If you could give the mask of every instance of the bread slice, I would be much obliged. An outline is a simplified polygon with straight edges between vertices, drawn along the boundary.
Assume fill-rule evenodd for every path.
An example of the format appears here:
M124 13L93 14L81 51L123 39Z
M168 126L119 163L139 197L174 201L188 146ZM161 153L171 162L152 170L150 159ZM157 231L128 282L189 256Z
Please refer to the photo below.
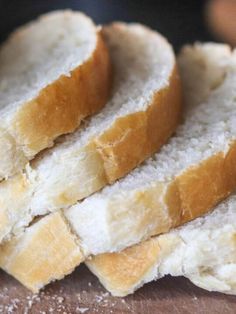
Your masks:
M40 151L53 145L55 138L63 134L74 131L85 117L98 111L107 101L110 89L110 62L107 50L99 31L90 19L81 13L69 11L56 11L42 16L37 20L17 29L0 48L0 91L1 95L0 106L0 179L7 178L18 172Z
M100 113L84 123L83 127L74 133L63 138L56 146L42 154L27 167L26 171L11 179L0 184L0 241L20 232L34 217L65 208L82 199L124 175L140 163L148 156L161 147L175 130L180 119L182 100L181 88L174 53L168 42L160 35L140 25L129 25L117 23L103 29L103 35L110 52L114 68L114 86L111 99Z
M81 261L90 254L99 252L114 251L132 243L168 229L204 213L211 209L214 204L232 191L236 184L235 157L236 150L232 149L234 142L234 106L233 102L235 91L232 87L235 81L234 55L227 46L214 44L207 44L184 48L179 60L186 93L187 103L185 114L186 121L178 130L176 136L156 155L113 186L105 189L72 208L64 211L64 221L70 228L70 232L78 237L81 250L83 254ZM45 253L48 249L47 240L40 240L41 251L36 249L39 245L35 243L33 252L35 260L45 258L45 267L41 264L34 273L27 274L22 278L25 264L31 265L31 256L24 234L15 239L16 243L3 245L0 257L0 265L9 273L16 277L25 285L34 291L54 279L59 278L68 273L62 267L60 273L52 271L45 281L44 273L48 262ZM105 207L108 200L117 200L109 210ZM171 179L169 171L178 171L179 175ZM7 266L5 261L6 255L9 262ZM164 176L168 176L168 181L164 181ZM180 205L180 190L182 203ZM85 204L92 204L94 208ZM26 230L30 235L30 228ZM194 105L190 104L193 98ZM38 277L40 272L42 280ZM204 100L203 104L198 103ZM51 241L50 245L55 246ZM129 203L133 205L128 207Z
M184 276L190 279L193 283L202 288L211 291L216 291L231 294L236 294L236 247L235 243L236 227L236 194L218 206L212 213L191 222L168 233L150 239L137 245L127 249L119 253L111 253L99 255L86 262L90 269L100 280L105 287L115 296L124 296L131 293L148 282L164 277L165 275L180 276Z

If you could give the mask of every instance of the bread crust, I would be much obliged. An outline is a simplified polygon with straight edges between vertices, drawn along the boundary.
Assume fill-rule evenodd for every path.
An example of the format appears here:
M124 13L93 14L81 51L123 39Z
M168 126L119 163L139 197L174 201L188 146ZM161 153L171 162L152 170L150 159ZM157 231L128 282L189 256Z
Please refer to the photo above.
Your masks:
M157 240L155 239L150 239L132 247L126 249L118 253L108 253L95 256L86 260L86 264L91 271L96 275L107 290L115 296L119 296L121 297L134 292L134 289L137 288L137 283L140 283L145 276L157 262L161 249Z
M105 173L107 178L107 182L110 183L123 176L155 152L159 150L162 146L173 133L179 123L181 118L182 106L183 101L181 84L176 64L169 79L169 83L167 87L154 93L151 103L146 111L137 112L118 119L116 121L112 127L95 140L96 147L103 161Z
M2 178L10 176L16 173L26 165L27 161L31 159L40 151L53 145L53 141L60 135L74 131L80 124L82 119L99 111L105 104L108 100L112 83L112 74L111 63L108 51L100 31L97 31L97 40L95 49L89 59L79 66L70 72L70 76L61 75L58 79L41 90L38 96L30 101L23 104L15 114L8 131L4 130L1 133L2 140L9 153L9 157L0 168L0 175Z
M79 263L84 259L76 238L70 230L69 226L65 222L64 217L58 212L46 217L38 223L30 227L30 232L26 232L23 236L16 237L7 245L0 248L0 264L4 265L4 269L12 275L16 274L16 276L21 281L25 283L27 287L34 292L36 292L48 282L58 279L61 279L61 273L63 277L74 269L74 265Z

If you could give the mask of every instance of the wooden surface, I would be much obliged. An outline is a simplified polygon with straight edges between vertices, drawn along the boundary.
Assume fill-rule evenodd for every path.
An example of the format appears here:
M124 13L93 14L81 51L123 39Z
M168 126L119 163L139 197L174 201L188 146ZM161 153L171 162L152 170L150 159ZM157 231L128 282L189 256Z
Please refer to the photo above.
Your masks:
M171 313L185 314L189 313L193 313L236 314L236 297L223 295L218 293L210 293L196 287L187 280L183 278L172 278L168 277L163 279L158 282L149 284L139 290L133 295L123 298L115 298L110 296L102 287L94 276L83 266L62 281L52 284L38 295L34 295L30 293L12 278L0 271L0 313L34 314L59 313L67 314L72 313L86 313L84 314L97 313L101 314L111 313L115 314L130 313L160 314Z

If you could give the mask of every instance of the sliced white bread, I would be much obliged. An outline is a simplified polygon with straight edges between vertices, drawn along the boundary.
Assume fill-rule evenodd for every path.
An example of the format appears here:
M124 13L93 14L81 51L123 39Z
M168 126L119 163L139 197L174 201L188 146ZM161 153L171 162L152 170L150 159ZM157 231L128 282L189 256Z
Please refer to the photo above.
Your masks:
M64 137L55 147L46 151L30 164L24 172L0 184L0 242L7 239L16 234L31 221L34 217L68 207L124 175L161 147L175 130L180 119L182 104L182 96L180 82L176 67L176 63L174 53L169 43L159 34L139 25L128 25L120 23L116 23L103 29L103 35L111 56L114 68L114 87L110 100L100 113L85 122L84 126L73 134Z
M173 51L171 47L163 37L145 27L135 24L129 25L116 23L104 29L104 35L110 51L114 67L114 88L111 100L100 114L92 118L83 130L69 136L61 143L32 164L27 173L21 180L15 177L14 188L15 202L8 202L5 218L2 225L3 236L15 232L35 215L45 213L48 209L52 211L65 206L85 196L127 172L162 145L174 130L180 118L182 95ZM70 227L62 213L58 212L43 218L26 229L23 235L20 235L1 248L2 266L10 272L20 275L19 279L31 289L36 291L51 280L60 278L70 271L84 259L76 242ZM0 188L5 190L0 193L0 198L5 196L5 204L12 191L12 183L5 182ZM40 182L35 190L29 188L30 180ZM14 256L16 263L10 258ZM3 199L0 205L5 205Z
M234 96L236 92L233 87L235 82L236 70L234 64L235 56L226 45L208 44L184 48L179 60L189 100L185 114L186 122L179 128L175 137L164 147L160 153L155 155L136 170L113 186L105 189L102 193L98 193L73 208L60 213L60 220L66 224L67 228L58 229L58 233L66 231L69 238L73 236L77 237L78 244L81 250L78 254L78 259L73 266L65 244L57 242L57 236L50 243L40 233L42 228L46 233L48 221L52 224L54 214L37 222L26 230L26 232L1 248L0 264L6 271L14 276L30 289L36 291L52 280L60 278L65 275L90 254L105 251L115 251L125 246L185 222L210 210L215 203L229 194L236 187L236 171L235 158L236 150L234 146L235 133L235 109ZM68 261L68 267L57 267L53 269L47 265L54 264L53 257L47 258L51 253L52 248L59 254L67 253L62 258ZM109 209L107 200L116 200ZM171 177L170 171L175 171L178 175ZM38 234L34 237L30 236L31 232ZM205 100L203 104L197 104L203 99ZM191 105L191 99L194 99L194 106ZM59 258L55 258L56 265ZM74 256L74 247L71 254Z
M83 118L97 112L107 101L111 85L109 56L99 30L88 17L81 13L69 11L56 11L42 16L37 20L17 29L0 48L0 140L0 179L7 178L18 172L40 151L53 145L54 139L63 134L74 131L80 124Z
M185 114L185 122L177 129L176 134L161 150L125 177L114 184L89 197L65 211L65 216L80 239L83 250L86 254L97 254L105 252L115 252L137 243L151 236L166 232L171 228L180 225L205 213L210 210L221 200L229 195L236 187L236 88L236 53L230 51L229 46L213 45L198 45L184 49L180 57L180 66L186 91L190 92L188 85L192 84L192 92L195 106L191 106L191 98L188 94L189 102ZM208 72L208 61L215 52L215 65L218 69L213 71L214 83L210 82L211 89L206 96L205 87L199 94L199 79L208 75L212 79ZM206 99L198 105L195 97L195 93ZM194 71L195 67L203 72L198 78Z
M148 282L164 277L165 275L180 276L184 276L190 279L193 283L202 288L211 291L216 291L231 294L236 294L236 194L218 206L212 213L188 223L185 225L167 233L150 239L119 253L111 253L99 255L86 262L90 269L100 280L103 285L115 296L124 296L131 293Z

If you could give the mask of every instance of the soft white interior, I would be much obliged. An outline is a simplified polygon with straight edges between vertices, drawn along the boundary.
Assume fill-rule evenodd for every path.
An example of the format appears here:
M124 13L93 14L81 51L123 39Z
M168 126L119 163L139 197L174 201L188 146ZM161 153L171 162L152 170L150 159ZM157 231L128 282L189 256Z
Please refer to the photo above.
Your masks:
M142 166L137 168L128 175L111 186L105 188L102 192L94 194L90 199L111 195L115 195L129 189L135 189L139 187L144 187L155 181L167 182L187 169L191 166L197 164L220 151L227 151L231 140L236 140L236 52L232 52L228 57L228 61L224 66L221 62L217 67L222 69L219 72L217 84L212 86L210 94L204 102L197 106L191 106L191 97L185 113L185 123L178 128L176 134L162 150L151 158L144 162ZM183 67L184 58L180 64L181 69L186 79L182 82L188 84L193 78L192 87L194 87L195 76L193 74L194 67ZM208 62L209 55L207 51L201 55L201 62L199 66L202 67L203 73L208 74L208 69L200 65ZM206 46L196 46L196 53ZM226 46L221 46L222 50L228 49ZM189 53L187 50L182 53ZM192 62L196 62L193 57ZM197 79L201 80L201 76ZM191 57L191 50L189 57ZM191 90L195 93L197 91ZM88 198L85 202L90 200Z
M82 14L69 11L56 11L20 28L0 47L0 112L1 118L7 119L9 112L14 112L17 107L37 96L41 89L54 81L62 75L70 76L70 71L84 62L90 56L96 45L96 34L95 27L90 19Z

